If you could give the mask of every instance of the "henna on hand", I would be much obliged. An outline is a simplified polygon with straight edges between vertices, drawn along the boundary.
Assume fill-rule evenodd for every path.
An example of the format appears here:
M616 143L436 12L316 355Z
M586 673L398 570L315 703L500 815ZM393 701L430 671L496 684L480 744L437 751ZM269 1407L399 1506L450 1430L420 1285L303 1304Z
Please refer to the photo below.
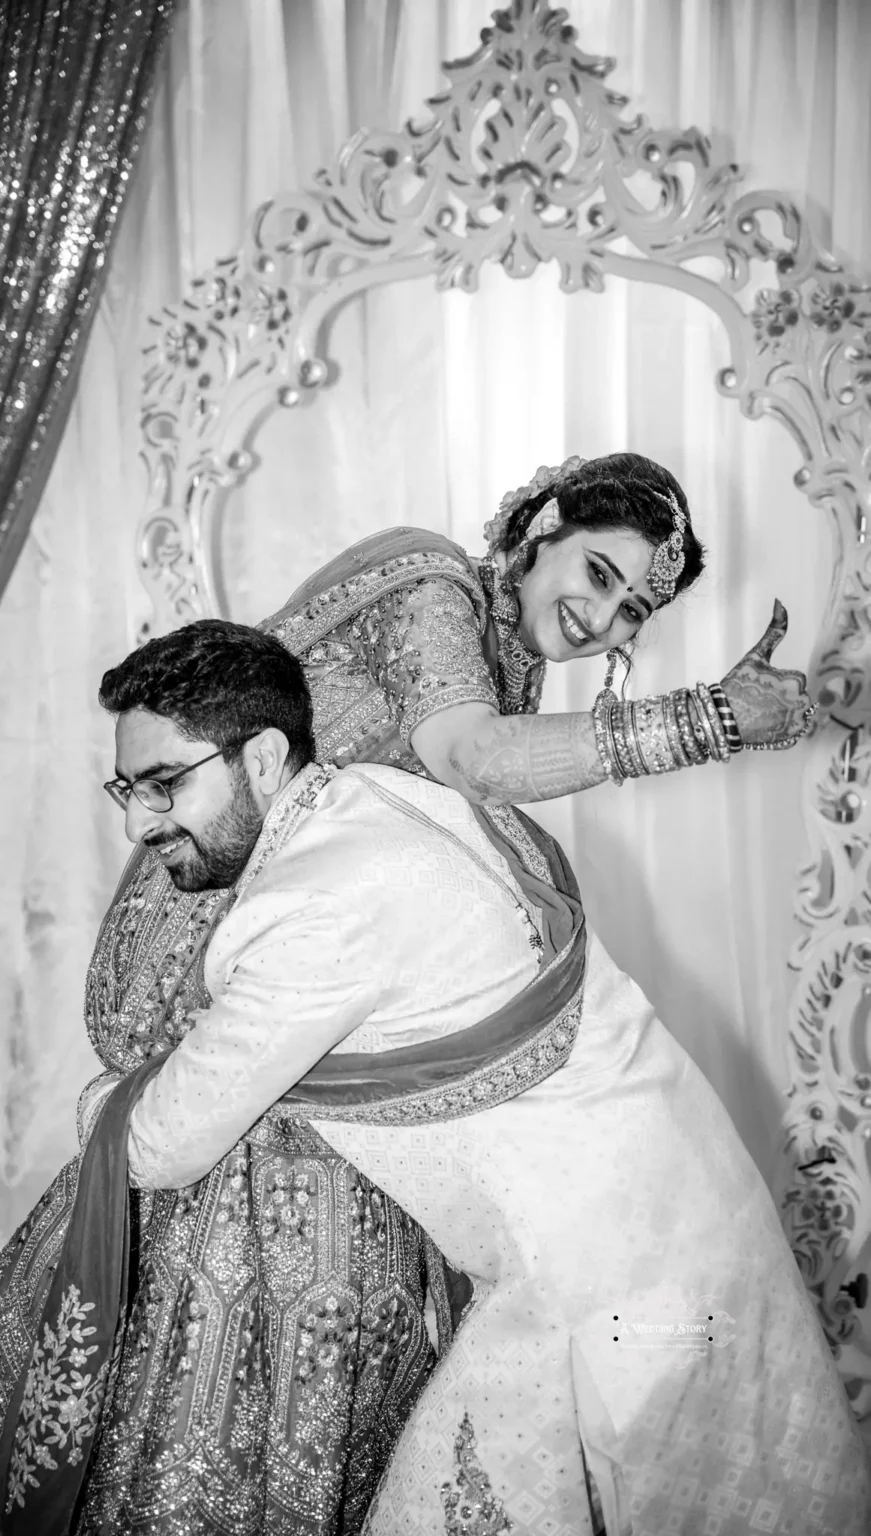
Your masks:
M591 714L572 713L561 715L523 715L495 718L469 741L456 746L449 758L450 766L470 791L468 798L484 803L525 803L550 799L592 787L605 781L606 775L599 753Z
M781 670L771 665L771 657L787 631L788 618L784 606L776 599L772 619L765 633L723 680L721 685L732 708L743 741L748 745L764 745L795 740L806 732L810 702L805 674L796 670Z
M743 741L747 744L765 743L803 735L809 701L805 691L805 680L801 673L772 671L769 676L741 663L721 684L734 713Z

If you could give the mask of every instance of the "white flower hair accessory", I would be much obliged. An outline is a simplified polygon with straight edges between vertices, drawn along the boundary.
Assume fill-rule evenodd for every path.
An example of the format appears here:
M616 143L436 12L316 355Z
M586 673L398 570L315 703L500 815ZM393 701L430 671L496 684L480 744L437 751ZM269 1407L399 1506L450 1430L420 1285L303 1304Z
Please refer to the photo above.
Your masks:
M571 478L588 461L574 454L561 465L552 467L540 466L531 482L503 496L497 516L485 524L484 533L491 552L501 547L511 517L525 502L545 492L555 495L563 484Z

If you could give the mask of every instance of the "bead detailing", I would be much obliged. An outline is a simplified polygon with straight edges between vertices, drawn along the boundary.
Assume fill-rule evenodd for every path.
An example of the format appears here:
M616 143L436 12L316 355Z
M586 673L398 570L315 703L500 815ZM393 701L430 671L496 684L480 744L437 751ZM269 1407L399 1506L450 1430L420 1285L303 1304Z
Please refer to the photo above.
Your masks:
M685 565L683 542L687 519L672 491L665 494L654 490L653 494L667 503L672 513L673 523L672 533L655 550L647 576L648 585L661 605L673 599L677 583Z
M534 1040L510 1051L498 1061L470 1073L455 1086L425 1089L387 1101L364 1104L328 1105L286 1102L281 1105L281 1112L289 1117L315 1122L337 1121L390 1126L418 1125L455 1119L504 1103L544 1081L568 1061L580 1026L582 999L582 987L561 1012L538 1032Z
M525 866L535 877L547 884L552 884L552 876L547 860L535 843L533 839L520 820L514 807L507 804L492 804L481 807L484 815L511 841Z
M674 695L676 713L683 746L693 765L700 765L708 761L709 753L705 739L699 740L694 729L690 711L688 690L680 689Z
M442 1484L441 1495L445 1516L445 1536L509 1536L515 1528L502 1503L494 1494L490 1480L476 1455L476 1438L468 1412L465 1412L454 1441L455 1479L456 1489L449 1483Z
M592 715L598 751L607 776L617 787L622 786L626 776L618 762L616 745L614 741L612 725L615 702L615 697L610 687L601 691L595 700Z
M603 689L595 700L592 712L597 748L607 777L618 786L628 778L654 775L713 760L727 763L742 744L735 719L721 688L698 684L695 691L680 688L669 694L635 702L617 699L610 687Z
M727 762L731 754L730 744L718 709L711 692L703 683L697 683L695 692L714 739L715 745L715 755L720 762Z
M481 601L481 589L463 563L447 555L422 552L392 558L379 567L351 576L318 594L298 612L285 617L280 613L262 622L258 628L274 635L296 655L300 655L363 608L369 606L387 593L430 577L443 578L458 583Z
M486 595L498 642L497 685L500 713L510 715L535 712L539 705L544 680L546 664L541 656L527 647L519 633L519 609L517 600L506 584L492 556L488 556L479 565L479 576Z

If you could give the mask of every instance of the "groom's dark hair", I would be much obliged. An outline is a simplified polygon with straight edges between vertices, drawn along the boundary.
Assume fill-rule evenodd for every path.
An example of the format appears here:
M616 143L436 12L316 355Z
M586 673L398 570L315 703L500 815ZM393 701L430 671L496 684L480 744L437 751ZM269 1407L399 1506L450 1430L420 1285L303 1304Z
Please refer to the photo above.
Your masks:
M170 719L184 737L221 746L229 763L243 750L237 744L269 728L278 728L287 737L296 772L315 756L310 695L301 663L275 637L240 623L211 619L194 622L159 638L152 639L103 675L98 702L114 716L139 708Z

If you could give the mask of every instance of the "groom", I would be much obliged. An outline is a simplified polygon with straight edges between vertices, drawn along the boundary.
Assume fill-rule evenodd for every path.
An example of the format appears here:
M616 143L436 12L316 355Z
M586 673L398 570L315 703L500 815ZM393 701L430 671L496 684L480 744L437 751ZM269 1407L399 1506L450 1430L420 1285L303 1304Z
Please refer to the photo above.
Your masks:
M337 771L314 764L310 703L301 667L277 640L244 626L205 620L146 645L104 676L100 701L116 718L116 772L105 788L125 815L127 836L184 891L233 891L207 943L181 935L174 984L145 1008L106 1003L104 1059L115 1065L86 1094L81 1117L87 1139L73 1215L33 1349L10 1400L0 1451L3 1532L172 1532L353 1536L434 1359L423 1316L425 1272L438 1273L438 1256L413 1222L278 1102L331 1051L335 1060L402 1019L444 1037L494 1015L538 974L542 943L518 883L463 799L433 782L374 764ZM148 909L141 896L128 933L102 939L132 949ZM443 1287L435 1302L444 1327L450 1301ZM4 1254L0 1277L16 1272Z

